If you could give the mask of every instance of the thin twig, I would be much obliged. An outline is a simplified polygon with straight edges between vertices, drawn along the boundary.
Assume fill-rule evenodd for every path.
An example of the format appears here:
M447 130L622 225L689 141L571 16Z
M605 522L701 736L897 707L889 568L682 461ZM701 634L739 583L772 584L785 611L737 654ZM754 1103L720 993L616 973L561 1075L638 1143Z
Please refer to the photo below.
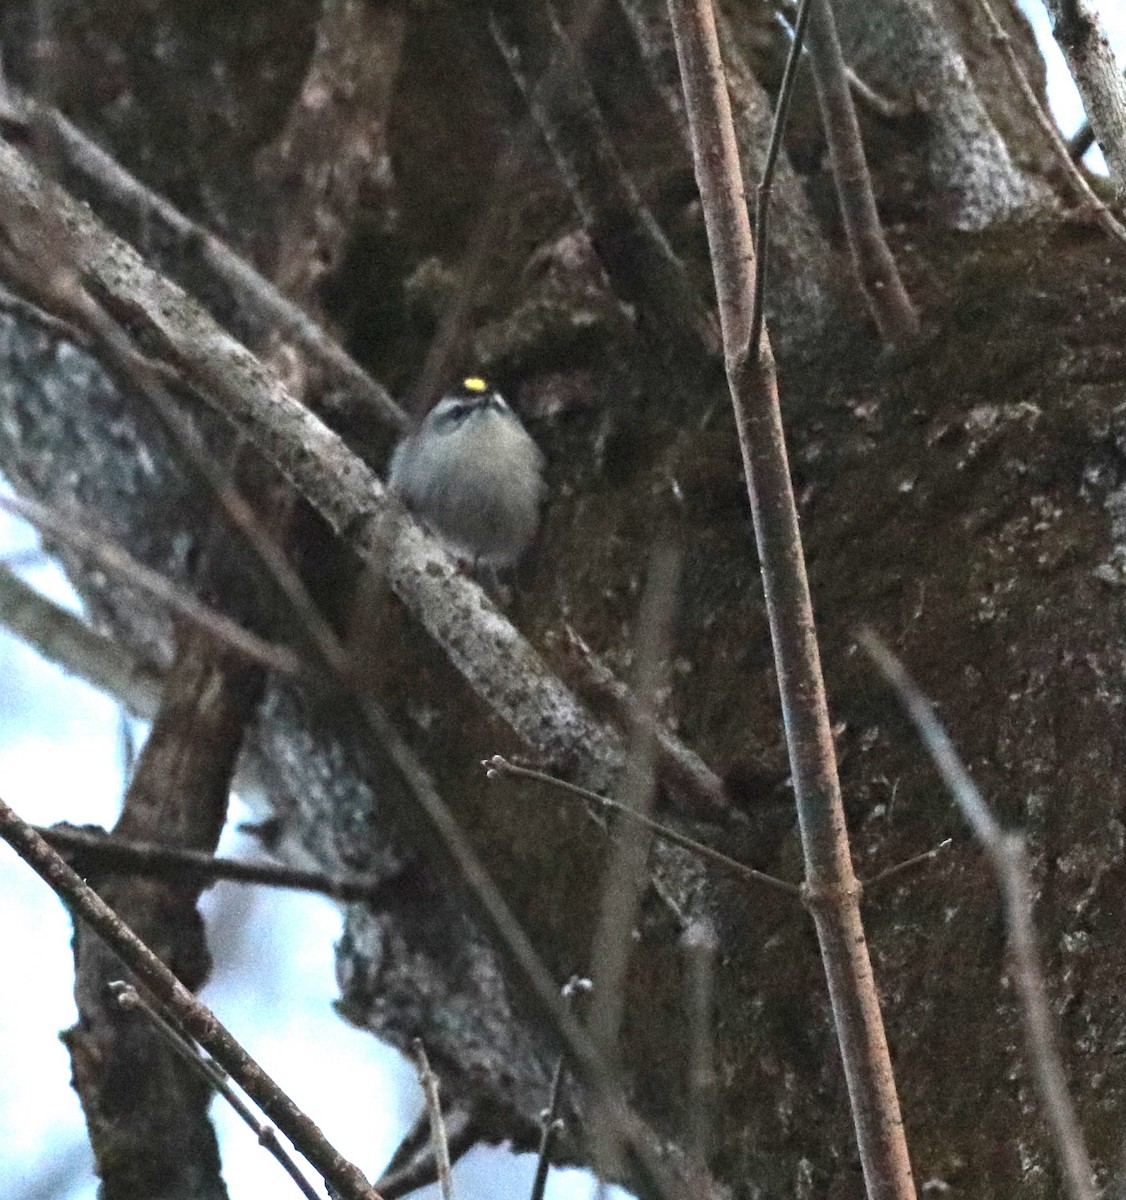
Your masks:
M98 873L123 873L210 883L221 881L268 886L320 894L340 902L376 902L385 896L390 881L363 876L306 870L278 864L252 862L210 855L204 852L145 842L128 841L82 829L56 826L36 828L36 832L67 857Z
M811 0L811 19L807 39L818 103L828 146L833 177L854 270L883 341L890 345L904 345L919 335L919 319L885 238L876 205L871 179L830 0Z
M1044 110L1013 48L1011 39L996 16L988 0L978 0L981 10L990 28L992 41L1000 50L1010 73L1028 107L1052 146L1062 170L1080 200L1092 210L1103 229L1118 241L1126 245L1126 229L1094 191L1076 164L1054 121Z
M902 101L886 96L873 87L852 68L846 65L846 78L854 97L883 120L890 121L902 120L919 111L916 100Z
M807 876L802 893L816 927L849 1094L861 1163L870 1200L913 1200L915 1192L891 1061L860 911L860 889L852 864L806 569L782 423L773 355L765 329L758 348L750 344L756 261L711 0L668 0L693 142L695 172L704 211L724 343L725 362L752 513Z
M621 809L640 819L627 821L612 842L605 866L600 907L592 941L590 973L593 987L587 1022L588 1033L607 1059L616 1069L620 1061L620 1033L626 1002L629 966L633 948L633 933L650 875L647 865L653 836L649 822L655 791L655 742L649 724L639 719L633 722L621 788ZM667 679L670 630L678 594L682 554L679 545L659 536L653 549L637 621L634 688L640 711L652 715L659 694ZM622 1167L620 1139L595 1108L590 1124L593 1168L602 1178L619 1176Z
M934 860L953 843L953 838L947 838L929 850L916 855L885 869L863 883L865 895L874 887L911 869Z
M630 688L611 671L570 624L564 626L569 647L574 650L577 664L584 674L579 689L608 704L616 723L628 728L640 720L655 739L658 756L658 773L662 785L677 804L695 813L720 814L730 811L730 801L723 781L693 750L671 734L656 714L646 711Z
M644 826L660 839L681 847L715 864L726 873L746 882L764 885L792 896L800 895L801 889L799 885L756 870L651 818L626 807L614 800L567 781L532 768L525 767L512 763L499 754L481 762L490 780L504 776L525 779L549 785L579 798L602 809Z
M440 1082L430 1065L422 1040L415 1038L412 1046L429 1121L431 1146L437 1169L437 1180L442 1200L453 1200L453 1190L450 1157L440 1099Z
M424 1108L418 1120L408 1133L377 1181L375 1185L385 1200L397 1200L436 1182L438 1178L438 1166L429 1135L429 1116ZM463 1108L454 1108L444 1113L448 1150L451 1164L455 1163L480 1140L480 1133L471 1113Z
M682 936L680 944L685 964L685 990L688 1030L686 1105L686 1147L700 1167L706 1167L713 1138L717 1082L714 1039L714 983L719 944L714 924L707 917L693 920Z
M282 1145L273 1126L258 1119L231 1086L228 1076L212 1061L202 1056L190 1042L152 1006L145 1001L134 987L121 980L109 983L110 991L123 1009L140 1013L171 1050L202 1077L213 1088L220 1093L244 1123L251 1129L259 1143L276 1159L308 1200L323 1200Z
M955 802L989 857L1003 895L1007 935L1014 982L1020 996L1030 1057L1071 1200L1094 1200L1093 1172L1078 1116L1070 1096L1032 922L1032 897L1026 851L1022 835L1004 830L993 815L929 703L895 654L872 630L862 630L858 640L899 698Z
M133 971L198 1044L207 1051L255 1102L323 1176L326 1182L347 1200L381 1200L356 1167L347 1161L218 1020L113 912L70 866L25 822L4 801L0 799L0 836L62 899L77 919L81 919Z
M81 527L74 519L26 497L0 496L0 509L24 518L44 532L98 563L103 568L160 601L250 660L285 674L298 674L306 670L299 655L288 649L265 640L218 611L205 605L158 573L138 562L119 545L92 531Z
M763 174L756 193L755 247L758 257L749 340L750 353L758 359L764 321L769 242L770 199L796 75L813 0L801 0L794 26L792 39L776 104L775 113Z
M529 1200L543 1200L556 1139L562 1128L561 1112L563 1087L566 1074L566 1054L561 1052L554 1069L550 1089L548 1106L541 1116L541 1135L537 1159L537 1165ZM590 979L573 975L561 991L564 1000L573 1003L578 996L588 993L593 985Z

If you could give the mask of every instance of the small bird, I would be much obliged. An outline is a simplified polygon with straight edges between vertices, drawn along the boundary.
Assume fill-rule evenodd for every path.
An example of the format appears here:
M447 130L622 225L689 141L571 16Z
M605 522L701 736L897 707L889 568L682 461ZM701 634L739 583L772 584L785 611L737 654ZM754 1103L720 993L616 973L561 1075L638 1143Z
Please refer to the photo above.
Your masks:
M429 411L417 430L404 437L395 450L389 467L389 486L417 516L425 520L457 557L493 572L512 566L528 547L537 530L544 489L542 453L504 398L481 378L470 377Z

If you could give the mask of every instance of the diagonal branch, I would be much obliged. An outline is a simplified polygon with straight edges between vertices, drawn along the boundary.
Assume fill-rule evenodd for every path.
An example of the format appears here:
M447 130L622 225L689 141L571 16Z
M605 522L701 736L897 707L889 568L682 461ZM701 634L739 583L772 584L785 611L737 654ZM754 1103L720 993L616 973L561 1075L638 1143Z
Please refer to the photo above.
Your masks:
M290 1139L345 1200L380 1200L357 1168L340 1155L315 1124L291 1100L210 1011L206 1008L115 914L95 892L4 801L0 799L0 836L60 897L78 920L84 922L175 1016L186 1032L206 1050Z
M392 587L480 698L540 760L562 768L595 790L606 786L621 763L621 736L594 719L533 649L434 540L387 493L380 479L248 352L172 284L145 266L136 253L106 232L91 215L56 186L48 183L12 148L0 143L0 251L11 231L28 245L34 263L34 245L49 242L53 255L75 263L110 306L182 373L208 404L234 424L293 485L356 553L386 574ZM695 795L695 778L681 772L665 782L674 797ZM712 806L722 786L712 777L700 807ZM80 324L86 319L67 311L67 319Z
M1105 156L1114 188L1119 199L1126 200L1126 81L1117 64L1096 5L1090 0L1044 0L1052 21L1053 33L1063 53L1081 96L1092 130Z
M163 196L149 189L56 109L8 88L9 109L3 121L27 138L32 128L49 133L52 149L65 172L79 180L88 191L107 200L107 206L127 213L138 227L150 229L154 241L173 243L184 260L195 263L224 289L233 293L241 310L252 315L258 325L280 332L323 370L329 381L356 397L395 432L406 428L406 417L385 388L371 377L316 321L213 233L186 216Z
M520 7L529 53L547 63L542 84L533 87L526 76L516 42L492 12L489 30L534 118L617 293L656 319L655 334L679 339L686 350L713 352L716 337L708 311L615 150L577 48L547 1ZM564 73L566 87L552 84L557 72Z
M1014 980L1021 1002L1030 1057L1063 1170L1066 1188L1071 1200L1094 1200L1093 1170L1073 1101L1069 1092L1031 918L1032 902L1027 855L1022 836L1003 830L981 795L928 702L897 657L873 631L863 631L860 641L887 682L892 686L919 733L946 786L988 856L1001 888Z

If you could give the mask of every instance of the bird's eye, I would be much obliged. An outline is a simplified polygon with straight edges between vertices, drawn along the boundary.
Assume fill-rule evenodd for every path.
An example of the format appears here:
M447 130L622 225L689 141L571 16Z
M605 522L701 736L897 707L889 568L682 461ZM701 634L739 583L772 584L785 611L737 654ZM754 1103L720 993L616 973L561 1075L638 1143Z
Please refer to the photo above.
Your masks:
M437 414L435 424L444 427L451 428L462 423L477 405L471 402L452 401L442 406L441 412Z

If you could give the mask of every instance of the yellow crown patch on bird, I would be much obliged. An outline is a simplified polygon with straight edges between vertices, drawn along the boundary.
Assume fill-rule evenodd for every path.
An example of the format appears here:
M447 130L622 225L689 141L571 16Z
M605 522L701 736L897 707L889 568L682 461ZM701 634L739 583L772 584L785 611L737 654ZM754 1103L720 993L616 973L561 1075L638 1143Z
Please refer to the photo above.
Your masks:
M488 391L488 386L485 380L479 377L469 377L463 380L463 386L466 391L477 393L484 393Z

